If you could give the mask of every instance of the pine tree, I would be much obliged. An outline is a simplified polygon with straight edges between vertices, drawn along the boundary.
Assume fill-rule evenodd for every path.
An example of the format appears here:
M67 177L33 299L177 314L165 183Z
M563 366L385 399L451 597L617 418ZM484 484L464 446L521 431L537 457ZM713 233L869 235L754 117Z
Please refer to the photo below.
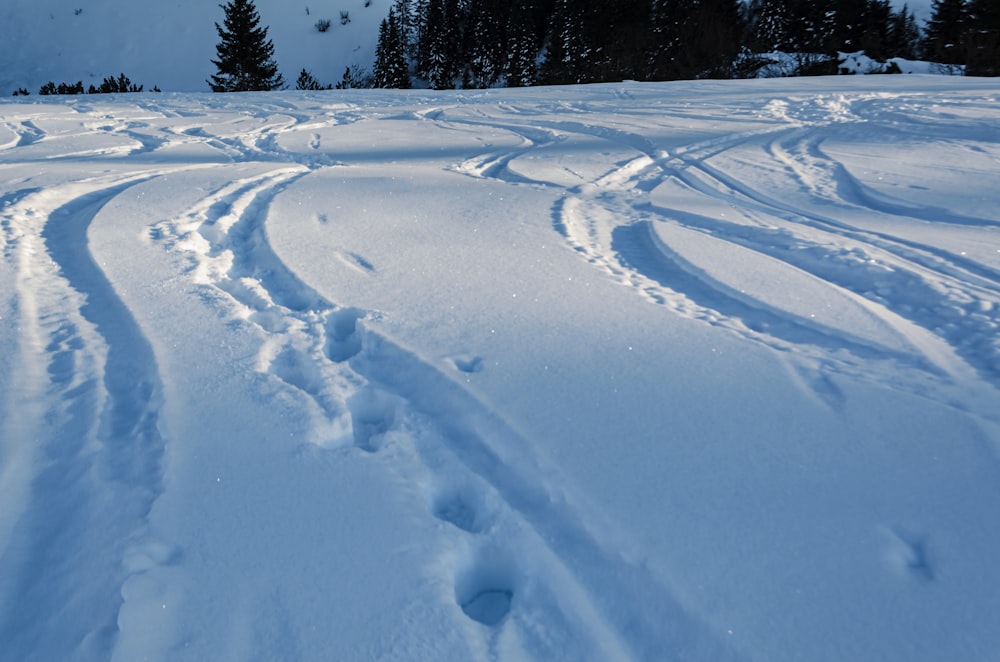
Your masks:
M652 43L646 58L646 77L653 80L677 80L688 74L681 60L684 40L684 31L688 16L688 3L684 0L653 0L651 11L650 28Z
M99 86L89 85L88 94L119 93L135 93L143 91L143 86L134 84L123 72L117 78L110 76L106 77Z
M469 83L466 87L484 88L493 86L502 78L505 69L508 43L506 28L508 23L503 19L511 9L495 0L467 0L465 10L465 66Z
M330 86L323 86L310 72L303 68L300 73L296 81L296 90L309 91L317 91L330 89Z
M791 21L789 6L786 0L752 0L749 6L750 26L749 45L755 52L769 52L790 50L789 36Z
M931 17L926 25L923 46L923 57L931 61L944 64L964 64L965 56L963 45L965 33L967 29L967 0L933 0Z
M381 22L376 50L376 57L372 77L373 87L380 88L410 89L409 67L407 61L405 40L402 27L394 9L390 9L388 17Z
M966 74L980 76L1000 76L1000 3L996 0L970 0L968 7L969 27L965 35L966 61Z
M588 64L594 55L592 44L588 43L585 27L587 8L583 0L557 0L551 19L546 56L542 66L542 77L544 82L550 84L570 84L591 82L591 75L588 69Z
M863 17L860 41L860 48L869 56L878 60L882 60L888 57L887 47L889 43L893 12L889 0L868 0Z
M220 40L216 47L218 59L211 62L216 65L218 73L211 76L209 83L213 92L264 91L278 89L285 84L273 58L274 49L273 44L267 37L268 27L260 27L260 16L252 0L232 0L221 6L225 13L224 25L215 24Z
M695 76L703 78L729 78L734 76L733 66L742 44L745 30L741 8L741 0L700 0L697 5L696 23L697 29L692 40L693 60L696 64Z
M508 38L507 57L505 72L507 85L511 87L524 87L534 85L537 75L536 66L538 47L534 30L533 16L524 2L516 2L508 18L507 31Z
M868 0L833 0L833 37L832 50L848 52L863 50L862 41L866 26L865 22Z
M461 43L460 14L457 0L427 0L421 22L418 65L418 72L428 80L432 88L438 90L453 89L462 69L460 47Z
M914 15L905 4L898 12L894 12L890 20L888 40L886 50L889 57L899 57L907 59L916 59L921 34Z
M799 53L827 53L840 47L835 42L835 24L834 19L836 12L831 0L789 0L791 11L789 39L790 50Z
M411 0L395 0L392 8L397 19L401 37L405 49L405 53L408 60L412 60L416 58L416 31L415 22Z
M626 79L646 78L645 61L651 39L650 24L650 0L619 0L615 2L599 3L590 27L591 39L597 46L599 57L596 81L618 81Z

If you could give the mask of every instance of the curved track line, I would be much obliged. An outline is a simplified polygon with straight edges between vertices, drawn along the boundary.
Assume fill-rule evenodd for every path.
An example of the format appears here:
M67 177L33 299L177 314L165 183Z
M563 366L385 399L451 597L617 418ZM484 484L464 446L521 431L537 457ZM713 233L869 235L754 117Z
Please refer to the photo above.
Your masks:
M7 652L26 652L48 659L93 658L109 656L116 635L121 586L128 575L122 564L130 540L141 532L147 515L160 490L163 441L158 425L160 387L151 346L87 250L86 229L107 202L134 185L152 178L158 173L141 173L56 187L21 199L15 222L19 230L20 363L26 369L25 410L7 410L13 415L4 428L26 443L43 438L47 444L21 457L23 470L37 464L40 470L27 487L19 520L12 532L18 541L16 551L9 546L3 556L0 633ZM37 613L59 613L63 625L54 631L37 619ZM79 573L76 565L82 558L88 562L87 573ZM17 610L18 603L34 605L32 610Z
M508 616L516 621L524 609L555 609L574 631L573 639L588 641L604 657L657 657L688 647L720 660L733 656L730 650L690 616L648 568L621 560L613 546L598 540L567 504L549 489L533 458L532 445L435 367L362 324L373 313L340 307L324 299L281 263L268 244L264 226L270 201L308 171L285 169L236 182L207 197L197 208L161 225L161 235L175 247L200 254L199 263L218 258L225 267L200 269L199 281L225 292L235 306L230 312L258 325L268 336L258 360L258 370L275 378L287 389L315 405L317 423L312 442L337 448L351 442L395 473L407 475L406 463L417 459L434 484L451 496L433 499L433 515L465 532L474 548L483 549L469 567L456 575L456 602L469 617L487 625L500 625ZM456 475L465 475L459 482L495 495L502 518L520 531L498 538L484 525L471 524L492 519L478 506L486 497L455 496ZM554 586L535 579L529 592L542 602L514 609L522 590L515 578L519 558L544 559ZM621 595L623 584L638 603L628 606L607 601L606 596ZM392 454L380 452L391 443L399 447ZM515 559L497 564L497 557Z
M1000 349L993 340L1000 329L1000 291L995 270L946 251L882 233L857 229L832 217L821 216L773 198L711 166L708 159L762 138L772 154L806 181L820 184L809 189L823 201L865 209L865 196L843 191L843 179L829 168L843 168L826 157L815 143L816 127L824 128L831 123L861 122L870 110L853 103L860 100L873 104L899 101L882 95L862 95L858 100L836 95L828 99L787 102L769 109L772 114L786 125L731 134L672 149L670 154L657 152L621 165L592 183L570 189L553 211L553 227L589 262L656 303L666 303L679 312L719 325L735 311L712 310L711 297L695 296L702 304L691 307L685 282L647 276L635 262L633 235L616 220L623 217L640 223L661 220L710 231L713 235L786 263L860 296L883 308L886 320L915 325L943 338L966 364L995 386L1000 388ZM721 209L732 205L766 220L757 227L650 203L648 193L667 181L679 182ZM887 268L870 274L839 258L815 238L816 231L830 235L830 246L840 246L846 239ZM926 345L928 366L943 359L943 369L955 360ZM769 333L748 318L751 339L766 340ZM790 235L775 245L775 224ZM914 314L918 304L935 308L935 314ZM780 149L789 140L795 145L808 145L791 153ZM630 136L623 143L626 147L643 148ZM907 292L906 298L878 292ZM796 225L810 229L811 236L797 230ZM956 219L979 225L979 219ZM880 215L892 212L884 207L876 210Z
M689 161L684 168L671 168L668 173L695 191L728 204L739 198L741 207L765 214L772 222L791 229L796 245L793 250L773 243L773 232L735 226L727 221L702 217L694 225L723 235L739 244L781 260L864 297L898 316L943 338L967 364L995 387L1000 387L1000 354L993 345L993 339L1000 328L1000 288L992 270L941 250L880 233L857 229L829 216L816 214L758 192L700 161ZM862 269L853 258L847 263L824 244L795 230L797 224L831 236L830 246L837 246L837 252L853 245L867 255L870 264L883 266ZM672 218L682 216L687 223L695 217L659 208L660 213ZM930 314L915 314L919 308L933 310ZM833 203L838 204L841 198L834 196Z

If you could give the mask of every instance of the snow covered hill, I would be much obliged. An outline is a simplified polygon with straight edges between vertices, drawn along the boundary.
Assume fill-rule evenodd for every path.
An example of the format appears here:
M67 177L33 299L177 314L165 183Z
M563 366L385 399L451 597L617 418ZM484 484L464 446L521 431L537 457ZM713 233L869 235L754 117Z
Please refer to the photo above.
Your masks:
M214 24L223 22L222 2L199 0L172 0L168 2L135 2L128 0L4 0L0 13L0 27L4 32L4 42L0 46L0 94L6 96L23 86L33 94L48 81L99 85L106 76L126 73L134 82L166 91L208 91L206 80L216 70L210 61L216 56L217 35ZM307 0L291 3L280 0L256 0L262 24L268 26L281 72L292 87L301 68L308 69L323 83L339 82L346 67L358 65L370 70L373 61L379 23L386 17L391 0ZM331 21L329 31L318 32L316 22L325 19ZM350 22L342 25L341 12L346 12Z
M997 80L922 76L638 84L447 93L375 91L248 94L153 94L0 100L0 659L13 660L992 660L1000 648L1000 91Z
M0 29L5 37L0 42L0 95L6 96L23 87L33 94L48 81L99 85L104 78L124 73L148 90L156 86L165 91L184 92L208 91L206 79L216 71L210 61L216 57L215 46L219 40L213 24L224 19L218 0L172 0L164 2L136 2L132 0L4 0L0 9ZM323 84L337 83L347 67L358 66L371 71L380 21L387 16L391 0L303 0L292 4L283 0L256 0L256 5L274 43L276 59L287 83L292 87L299 72L305 67ZM906 3L922 26L929 16L930 0L918 0ZM322 34L315 27L319 20L331 20L330 30ZM903 0L893 0L894 8L902 8ZM350 22L342 25L341 14L346 13Z

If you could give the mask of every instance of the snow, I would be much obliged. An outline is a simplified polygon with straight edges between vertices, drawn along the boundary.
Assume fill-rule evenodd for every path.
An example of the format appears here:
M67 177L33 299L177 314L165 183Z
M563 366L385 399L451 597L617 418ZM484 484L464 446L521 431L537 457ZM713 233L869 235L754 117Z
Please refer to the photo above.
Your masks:
M125 73L133 82L151 90L155 85L165 91L190 92L209 91L207 80L216 70L211 61L217 57L215 47L219 40L214 23L224 23L223 1L175 0L168 2L142 3L125 0L4 0L0 13L0 25L4 28L6 44L0 52L0 94L8 95L22 86L35 95L40 86L50 81L99 86L105 77ZM371 71L380 22L387 16L392 0L341 0L307 0L294 4L279 0L256 0L255 5L275 47L275 57L286 84L293 89L298 73L305 67L324 85L340 82L345 68L356 65ZM320 33L315 24L322 19L331 20L329 31ZM342 25L340 15L347 11L350 21Z
M126 74L134 84L171 92L208 92L207 80L216 70L212 63L218 38L214 25L223 21L222 1L176 0L149 3L115 0L4 0L0 9L0 25L6 37L0 52L0 97L23 88L36 95L40 87L49 82L100 86L105 77ZM393 0L307 0L293 4L280 0L256 0L255 4L276 50L274 56L288 88L294 88L299 72L305 67L324 85L340 82L347 67L358 67L371 72L380 22L387 16ZM931 0L892 1L897 11L906 5L922 26L930 17ZM919 72L928 64L899 62L904 73ZM330 30L320 33L315 25L321 20L330 20ZM340 12L347 12L350 22L342 25Z
M815 660L987 660L1000 648L1000 479L1000 192L1000 89L995 80L918 75L604 85L472 92L352 91L223 95L174 93L0 101L0 293L0 630L5 659Z

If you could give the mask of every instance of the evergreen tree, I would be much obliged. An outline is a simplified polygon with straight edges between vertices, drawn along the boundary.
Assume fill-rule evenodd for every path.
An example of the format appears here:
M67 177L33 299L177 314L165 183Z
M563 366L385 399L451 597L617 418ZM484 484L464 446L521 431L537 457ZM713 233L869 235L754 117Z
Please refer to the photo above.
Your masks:
M833 41L831 50L850 52L858 51L863 49L862 38L866 30L866 14L868 7L868 0L833 0Z
M411 85L406 54L406 47L402 27L394 9L390 9L388 17L381 22L372 77L372 83L375 88L382 88L409 89Z
M81 95L85 93L84 87L81 80L74 84L60 83L57 87L54 82L50 81L42 86L39 91L39 95Z
M585 0L557 0L554 11L551 17L547 52L542 67L542 80L549 84L567 84L592 82L587 65L593 55L593 49L584 30L587 9Z
M498 0L466 0L464 16L465 66L468 83L465 87L485 88L495 86L505 74L508 44L506 15L513 9Z
M651 46L647 55L646 68L647 78L655 80L675 80L687 76L686 65L682 60L685 39L684 32L688 16L689 4L684 0L653 0L650 21Z
M791 11L789 42L790 50L799 53L827 53L838 47L834 45L835 37L835 24L834 19L836 13L832 0L789 0Z
M963 46L965 33L967 29L967 0L934 0L932 7L932 14L926 26L923 44L923 57L931 61L946 64L965 64L965 55Z
M392 8L397 20L407 60L414 60L416 57L416 29L411 0L395 0Z
M1000 76L1000 2L996 0L970 0L968 6L968 29L965 36L967 75L988 76Z
M618 81L628 79L646 78L645 63L651 38L649 27L651 15L650 0L619 0L615 2L597 3L592 23L587 27L597 55L595 79L601 81Z
M274 49L273 44L267 36L267 27L261 27L259 14L252 0L230 0L224 5L220 5L225 13L224 25L215 24L220 40L216 47L218 59L211 62L216 65L218 73L211 76L209 84L214 92L267 91L282 88L284 81L273 58Z
M143 86L134 84L123 72L118 78L112 76L106 77L103 81L100 86L89 85L88 94L111 93L135 93L143 91Z
M296 90L309 91L317 91L330 89L330 86L323 86L310 72L303 68L300 73L296 81Z
M889 0L868 0L865 9L859 47L869 56L878 60L883 60L890 56L887 49L889 43L893 12Z
M427 0L421 22L420 39L418 46L418 73L427 79L433 89L453 89L462 69L460 45L461 46L460 14L457 0Z
M894 12L890 20L888 39L886 50L889 57L899 57L907 59L916 59L921 35L913 13L909 9L905 4L898 12Z
M341 81L335 84L336 89L360 89L373 87L372 79L363 68L358 65L353 65L345 68Z
M506 69L506 82L509 87L522 87L534 85L536 78L536 64L539 45L536 39L533 17L527 2L516 2L512 8L508 18L507 29L508 41Z
M786 0L751 0L748 10L749 22L749 47L756 52L770 52L791 50L789 36L791 24L790 8Z

